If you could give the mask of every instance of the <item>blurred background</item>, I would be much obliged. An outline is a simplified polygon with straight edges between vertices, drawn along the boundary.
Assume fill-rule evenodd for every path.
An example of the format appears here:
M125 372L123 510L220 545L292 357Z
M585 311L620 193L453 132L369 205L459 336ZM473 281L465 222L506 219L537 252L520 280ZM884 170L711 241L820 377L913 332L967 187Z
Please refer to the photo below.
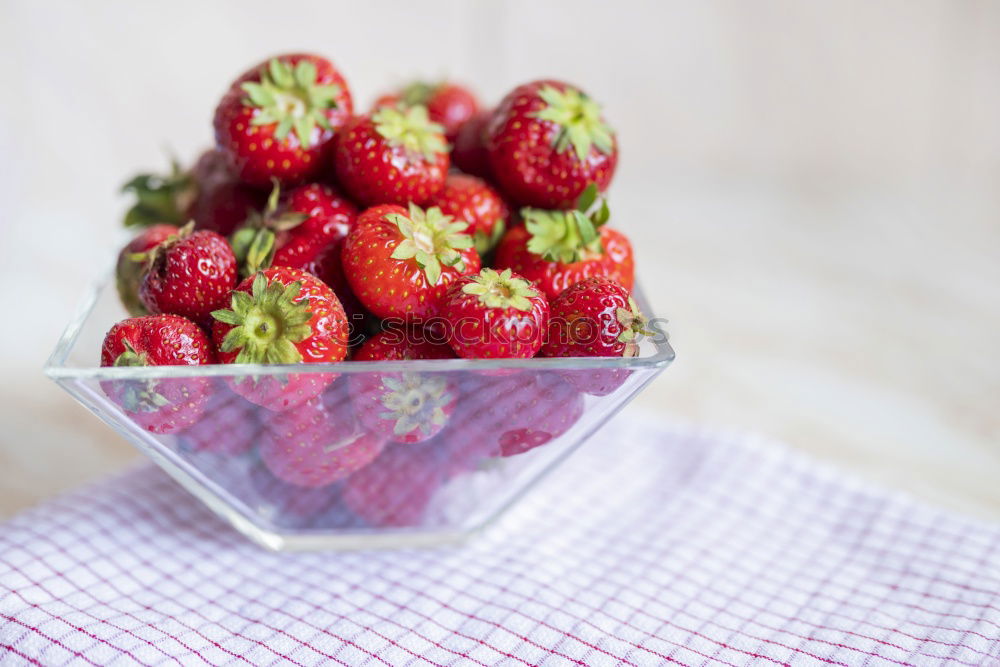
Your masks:
M210 143L212 109L232 78L267 55L303 49L329 56L346 74L360 108L379 92L415 77L450 78L470 84L489 105L518 83L548 76L574 81L601 101L622 145L622 161L611 192L612 224L629 233L637 249L638 273L660 316L669 318L678 360L636 403L665 416L767 434L863 476L954 508L1000 519L1000 47L1000 3L988 0L668 1L552 1L210 2L36 2L7 0L0 4L0 55L5 66L0 95L0 285L0 337L0 517L135 459L132 448L44 377L40 369L88 284L105 272L124 237L119 222L127 203L117 189L134 171L164 169L169 151L188 162Z

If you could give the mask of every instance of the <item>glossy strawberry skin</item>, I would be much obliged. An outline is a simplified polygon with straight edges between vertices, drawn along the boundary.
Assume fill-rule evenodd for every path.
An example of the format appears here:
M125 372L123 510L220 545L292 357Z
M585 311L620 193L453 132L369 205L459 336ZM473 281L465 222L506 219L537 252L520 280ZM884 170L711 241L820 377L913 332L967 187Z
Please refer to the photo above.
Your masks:
M370 317L369 313L354 294L344 273L342 262L342 249L345 239L339 239L330 243L318 252L314 258L304 266L303 270L316 276L336 293L348 319L351 345L357 344L360 340L365 321Z
M265 465L278 479L296 486L313 488L327 486L347 477L370 463L377 457L383 448L384 440L362 430L355 419L346 389L339 383L319 397L313 398L294 409L280 413L269 420L262 435L259 453Z
M195 231L188 236L179 238L176 242L166 242L155 249L156 256L144 278L139 291L140 298L144 306L152 313L166 313L184 316L204 326L208 325L212 311L226 306L237 278L237 262L232 250L224 237L212 231Z
M479 111L479 103L475 95L465 87L457 84L445 82L434 86L427 86L423 94L417 96L413 103L425 104L430 120L444 126L446 139L449 143L453 143L460 127ZM401 91L380 96L373 105L373 109L385 106L395 106L401 103L406 104L406 88Z
M215 363L216 358L213 346L202 329L192 321L176 315L150 315L124 320L114 325L105 336L101 352L101 366L114 366L123 355L132 357L126 366L202 365ZM157 380L109 380L101 382L103 391L141 427L155 433L173 433L187 428L200 419L211 395L211 379L195 377Z
M419 526L428 506L436 491L445 480L446 450L432 442L411 444L391 443L373 463L349 477L344 483L341 493L341 500L347 508L371 525L400 527Z
M547 106L539 94L540 89L549 86L563 91L574 87L559 81L547 80L533 82L517 87L501 101L489 122L486 133L486 143L493 175L505 193L520 204L545 209L572 209L580 195L590 183L596 183L600 191L604 191L610 183L615 171L618 153L616 139L611 153L606 155L593 146L583 161L579 160L572 149L560 152L554 147L561 128L553 122L533 117Z
M629 344L618 339L626 329L618 319L617 313L620 309L630 310L630 292L622 285L613 280L601 276L589 278L572 285L551 302L551 315L548 335L542 354L548 357L624 357Z
M348 331L347 320L342 307L334 292L316 277L300 270L286 267L273 267L262 272L269 283L275 281L283 285L300 282L302 286L297 303L307 299L312 317L308 323L312 330L312 336L294 344L304 364L342 361L347 355ZM256 377L235 377L228 380L231 388L249 401L276 412L291 409L318 395L338 376L334 373L314 373L294 373L282 378L271 375ZM223 352L221 347L226 335L233 327L227 323L216 320L212 329L213 338L219 348L219 362L235 363L238 350ZM249 276L235 289L250 294L255 276Z
M311 61L317 68L317 84L339 86L340 92L336 99L336 107L324 112L332 129L328 130L317 126L312 130L310 147L303 147L295 133L291 133L282 141L275 136L276 124L253 126L251 121L260 113L260 109L242 103L247 96L241 87L244 82L260 82L260 71L268 66L268 60L247 71L235 80L216 108L214 120L216 143L225 154L241 180L253 186L268 187L273 177L283 184L300 183L320 172L328 158L330 143L337 131L353 113L353 104L349 88L342 74L328 59L312 54L289 54L278 56L279 60L294 65L303 60Z
M186 213L186 220L194 220L197 229L214 231L224 236L228 236L246 220L251 211L262 209L266 202L266 193L240 182L227 156L219 149L211 149L202 154L191 171L196 188L196 195Z
M509 209L500 194L482 179L464 174L453 173L448 175L443 189L429 202L428 206L437 206L446 214L470 224L468 232L487 240L492 239L498 226L505 227L509 216Z
M355 205L329 185L315 183L298 187L288 192L283 206L288 213L298 213L308 216L305 220L290 230L277 233L276 248L272 265L308 270L319 254L331 244L340 241L346 236L358 213Z
M350 119L340 132L333 151L333 164L339 182L352 198L365 206L384 204L406 204L410 202L422 205L443 188L450 162L447 151L435 153L432 160L420 155L408 154L404 147L391 145L377 130L370 114Z
M388 330L382 331L365 341L352 358L353 361L392 361L438 359L450 359L456 356L450 347L446 344L433 342L425 332L394 327Z
M535 356L541 348L547 330L549 318L549 306L547 300L537 292L530 298L530 310L524 311L513 307L489 308L477 296L463 292L463 287L474 282L472 277L464 276L453 283L442 300L441 312L448 324L450 345L459 357L475 359L504 358L530 358Z
M138 253L144 253L163 242L171 235L176 235L179 231L178 227L168 224L158 224L145 228L120 251L116 265L116 286L121 302L130 316L140 316L148 314L148 310L142 303L139 297L139 289L147 267L145 262L132 260L131 255Z
M498 245L494 263L498 269L508 268L536 284L551 302L568 287L584 279L594 276L605 276L615 280L631 291L634 281L634 259L632 247L625 234L607 227L598 228L604 252L582 260L567 264L548 260L527 250L527 246L530 236L526 228L519 226L509 230Z
M492 179L492 174L486 142L485 132L493 112L491 111L477 113L464 122L458 129L453 142L451 157L453 165L465 173L485 179Z
M478 272L481 260L473 247L460 251L465 265L464 271L452 266L442 266L441 275L436 285L430 284L425 273L413 259L399 260L390 257L403 238L397 226L385 218L387 214L408 215L407 209L394 205L382 205L370 208L361 214L346 239L342 251L343 269L354 294L367 309L380 318L403 318L416 322L435 316L438 310L438 304L449 285L461 275Z

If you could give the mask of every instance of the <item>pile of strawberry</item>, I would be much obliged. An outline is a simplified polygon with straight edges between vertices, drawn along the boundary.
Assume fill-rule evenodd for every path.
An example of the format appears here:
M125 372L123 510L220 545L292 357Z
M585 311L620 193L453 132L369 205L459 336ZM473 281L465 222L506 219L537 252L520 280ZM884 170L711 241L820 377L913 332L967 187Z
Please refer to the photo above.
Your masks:
M356 113L346 79L328 59L308 53L274 57L239 76L221 99L214 115L216 147L205 152L189 170L175 166L169 176L141 175L125 186L136 198L125 225L143 229L119 254L116 287L131 316L107 332L101 365L286 364L378 359L633 356L645 322L630 295L635 268L629 239L606 224L611 216L602 195L612 180L618 156L617 141L595 101L574 86L550 79L515 87L493 110L483 111L472 93L455 84L415 84L379 99L368 113ZM247 400L275 411L292 409L319 395L332 379L318 373L234 385ZM158 431L179 430L189 419L161 422Z

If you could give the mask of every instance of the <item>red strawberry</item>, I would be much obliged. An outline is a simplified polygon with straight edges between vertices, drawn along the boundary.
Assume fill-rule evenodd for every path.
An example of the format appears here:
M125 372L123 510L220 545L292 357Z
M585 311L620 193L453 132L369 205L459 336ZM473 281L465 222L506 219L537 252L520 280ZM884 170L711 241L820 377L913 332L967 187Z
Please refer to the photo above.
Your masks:
M441 126L428 120L426 107L418 105L405 110L388 107L381 108L368 115L351 119L341 131L334 150L334 166L339 183L354 199L367 206L390 203L404 205L411 202L421 205L432 197L443 187L450 161Z
M251 450L257 438L260 427L259 407L247 401L224 385L219 384L215 387L202 418L182 433L185 444L193 452L209 452L226 456L239 456Z
M350 392L358 418L365 427L376 434L400 442L412 443L429 439L444 427L455 406L456 395L453 386L445 374L409 372L401 373L366 373L353 373L348 379ZM395 328L379 333L364 343L354 357L355 361L388 361L454 358L454 353L445 345L435 344L421 338L417 331L401 328Z
M522 210L525 225L511 228L497 247L494 264L498 268L509 268L535 283L551 301L572 284L592 276L608 276L622 283L627 289L631 289L634 279L634 262L631 244L623 234L604 226L611 214L603 200L595 207L596 187L590 186L581 197L579 207L573 211L550 211L526 208ZM587 215L588 209L597 209Z
M469 373L461 383L462 400L449 428L439 438L447 443L451 456L452 471L475 469L484 459L496 456L511 456L547 443L565 433L583 415L584 401L582 395L571 385L552 371L526 372L500 377Z
M171 175L140 174L127 183L123 189L133 193L138 201L127 212L124 223L127 227L146 226L157 223L182 224L193 219L196 229L215 231L225 236L229 234L248 217L249 212L259 209L264 205L265 195L259 191L242 184L230 168L227 157L218 150L213 149L204 152L191 170L184 171L174 162Z
M141 302L138 293L148 262L133 259L133 255L145 253L161 243L171 236L178 234L179 228L173 225L165 224L156 224L143 230L124 247L119 253L116 266L116 286L120 300L128 313L133 316L145 315L149 312Z
M272 265L307 270L310 265L328 245L344 238L357 215L357 208L330 186L319 184L310 184L294 188L280 199L280 187L276 184L263 211L251 215L246 222L232 237L232 245L245 277Z
M169 313L183 316L207 326L212 311L224 307L236 282L238 265L232 250L224 237L212 231L193 231L190 222L175 236L171 236L148 252L148 267L139 290L139 296L144 306L152 313Z
M541 348L548 325L549 307L545 298L528 281L506 269L501 273L485 267L476 275L464 276L452 283L442 302L442 314L448 323L450 347L462 358L529 358L535 356Z
M275 476L287 483L302 487L317 487L326 486L347 477L367 465L376 458L383 448L384 440L362 430L353 414L351 402L344 387L336 386L322 396L314 398L291 410L278 414L267 422L260 444L260 454L264 463Z
M483 180L469 175L453 173L448 176L444 187L431 201L429 206L437 206L444 214L452 216L456 220L470 223L466 233L472 233L477 251L481 256L491 250L501 238L505 230L509 211L502 197Z
M285 364L334 362L344 360L347 351L348 329L343 308L332 290L315 277L300 270L275 266L246 279L231 294L231 309L214 311L213 337L219 348L219 358L222 363L253 364ZM254 378L232 378L232 389L252 402L275 411L290 409L317 395L337 377L334 373L293 373L286 376L265 375Z
M342 258L342 250L344 239L339 239L329 244L324 248L307 264L302 268L307 272L313 274L334 290L344 309L348 319L350 334L349 342L352 346L360 342L366 321L371 317L368 312L354 294L343 271Z
M343 269L354 293L365 307L380 318L404 318L411 322L424 320L436 314L439 300L452 282L462 275L478 272L480 265L479 257L473 247L473 238L466 233L467 223L455 221L435 207L425 211L411 203L408 211L400 206L384 205L371 208L361 214L345 240L342 252Z
M217 146L224 152L242 180L254 186L267 186L274 178L283 184L301 182L318 173L325 164L330 141L353 111L351 95L343 76L329 60L312 54L290 54L276 57L249 70L236 80L222 99L215 111L214 124Z
M307 487L292 485L276 477L262 462L250 469L248 479L253 505L258 512L266 516L271 523L276 526L301 527L314 525L317 517L337 506L340 502L336 487Z
M492 116L492 111L478 113L467 120L460 126L454 139L451 157L453 165L466 173L486 179L492 179L492 172L489 161L489 155L486 145L485 131Z
M549 357L632 357L638 354L637 335L645 333L645 320L628 291L623 285L606 277L592 277L572 285L551 302L551 314L548 336L542 353Z
M417 105L426 106L430 120L443 126L446 137L449 142L454 141L460 126L477 113L479 106L477 99L467 88L456 84L444 82L433 84L422 82L414 82L396 93L381 96L373 106L374 109L393 106L407 108Z
M105 336L101 353L101 366L128 366L200 365L216 363L213 347L203 330L193 322L177 315L153 315L128 319L114 325ZM172 433L188 427L199 419L204 411L211 392L210 378L178 378L157 380L109 380L102 382L102 390L140 426L155 433Z
M603 192L611 182L617 160L617 144L613 130L602 119L599 105L577 88L559 81L544 80L525 84L516 88L503 99L489 123L487 131L487 143L493 175L504 191L519 203L540 208L554 209L571 207L591 182Z
M346 507L372 525L403 527L420 525L429 504L435 493L445 479L445 450L435 443L419 443L415 444L390 444L372 464L354 474L345 481L341 493L341 499Z

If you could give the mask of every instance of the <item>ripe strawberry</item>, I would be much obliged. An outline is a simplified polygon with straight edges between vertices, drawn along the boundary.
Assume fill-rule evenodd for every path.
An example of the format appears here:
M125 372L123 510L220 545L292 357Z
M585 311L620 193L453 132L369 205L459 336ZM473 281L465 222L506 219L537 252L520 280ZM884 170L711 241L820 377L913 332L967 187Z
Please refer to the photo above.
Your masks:
M449 343L458 356L466 358L529 358L535 356L541 348L549 321L549 306L545 298L528 281L506 269L501 273L485 267L476 275L464 276L452 283L442 301L442 314L448 323Z
M634 279L634 262L631 244L623 234L604 226L610 216L607 206L603 201L595 205L596 187L591 185L581 197L578 209L573 211L550 211L526 208L522 210L525 225L512 227L497 246L494 264L498 268L509 268L535 283L551 301L570 285L588 277L601 275L611 277L631 289Z
M308 184L293 189L280 199L280 187L275 185L263 211L251 215L246 222L232 237L232 245L245 277L272 265L307 270L309 266L328 245L345 237L357 214L357 208L330 186L319 184Z
M260 427L259 407L249 402L221 383L216 385L202 418L182 432L183 441L188 449L195 452L209 452L226 456L239 456L251 450L257 438Z
M124 320L114 325L105 336L101 353L101 366L128 366L199 365L216 363L213 347L203 330L193 322L177 315L152 315ZM211 392L210 378L178 378L157 380L109 380L102 382L102 390L141 427L155 433L171 433L185 429L198 420L204 411Z
M342 75L329 60L312 54L290 54L276 57L249 70L233 83L216 108L214 122L216 142L243 181L254 186L267 186L273 178L284 184L302 182L320 171L325 163L330 142L353 111L350 92Z
M133 259L133 255L145 253L161 243L171 236L178 234L179 228L173 225L165 224L156 224L143 230L124 247L119 253L116 266L116 286L119 297L128 314L132 316L142 316L149 312L141 302L138 292L148 263Z
M424 210L411 203L408 211L400 206L384 205L371 208L361 214L344 242L342 257L344 271L354 293L365 307L380 318L405 318L412 323L423 320L436 315L439 300L452 282L462 275L478 272L481 260L473 247L473 239L466 231L468 223L455 221L435 207Z
M335 487L307 487L292 485L276 477L264 463L257 463L248 473L248 494L252 499L252 504L258 512L266 516L273 525L284 527L301 527L314 526L319 516L339 505L339 495Z
M292 485L303 487L322 487L343 479L367 465L378 456L384 446L384 440L362 430L356 420L344 383L339 383L322 395L312 399L291 410L280 413L267 422L260 444L260 456L267 468L278 478Z
M646 333L645 326L646 321L626 288L619 283L606 277L591 277L572 285L551 302L551 314L548 336L542 353L549 357L635 357L638 353L637 335Z
M490 251L498 243L506 228L509 211L502 197L484 181L476 177L463 174L453 173L447 177L444 188L431 200L429 206L437 206L444 214L452 216L456 220L470 223L467 232L472 234L477 252L482 255Z
M347 322L342 306L332 290L315 277L300 270L275 266L246 279L231 293L231 309L214 311L213 337L219 349L219 358L222 363L253 364L281 364L334 362L344 360L347 350ZM286 376L265 375L255 378L241 377L230 380L232 389L252 402L274 411L291 409L317 395L337 377L331 373L293 373Z
M351 347L357 344L362 340L366 322L372 317L354 294L344 273L342 262L342 249L345 239L339 239L330 243L318 252L314 258L304 266L303 270L316 276L333 290L342 304L349 323L349 339Z
M445 479L445 450L434 442L411 444L390 444L372 464L354 474L345 481L341 493L342 502L350 510L370 524L376 526L410 527L420 525L429 504L435 493Z
M428 115L431 121L442 125L449 144L454 141L460 126L478 112L479 106L477 99L467 88L456 84L445 82L433 84L422 82L414 82L398 92L381 96L372 107L376 109L386 107L408 108L419 104L427 107Z
M264 206L265 194L241 183L233 172L224 154L213 148L203 153L193 168L184 172L175 161L170 175L140 174L127 183L123 189L134 194L137 201L129 210L124 221L127 227L166 223L180 225L190 220L194 220L196 229L214 231L226 236L245 220L251 212Z
M351 396L358 419L371 432L398 442L411 443L429 439L443 428L455 407L456 393L446 374L413 372L395 373L353 373L348 379ZM393 328L379 333L364 343L354 356L355 361L388 361L455 358L449 346L428 342L418 331L402 328Z
M492 110L478 113L471 117L460 126L454 139L451 157L454 166L466 173L486 179L492 179L492 172L489 161L489 155L486 145L485 131L492 116Z
M388 107L381 108L368 115L353 118L342 128L334 150L334 166L339 183L354 199L367 206L382 204L406 204L410 202L422 205L432 197L443 187L450 161L441 126L428 120L426 107L418 105L405 110Z
M183 316L207 326L212 311L222 307L227 303L237 277L237 262L232 250L224 237L212 231L193 231L190 222L174 236L169 237L146 253L147 269L139 290L139 296L144 306L152 313L169 313Z
M576 87L558 81L544 80L521 85L506 96L496 110L487 128L487 143L493 175L504 191L518 203L539 208L554 209L570 207L591 182L603 192L611 182L617 160L617 144L613 130L602 119L599 105Z
M477 468L484 459L496 456L512 456L549 442L565 433L583 415L584 403L583 396L565 380L550 371L526 372L498 377L468 373L460 384L462 399L449 427L439 437L449 448L453 473Z

